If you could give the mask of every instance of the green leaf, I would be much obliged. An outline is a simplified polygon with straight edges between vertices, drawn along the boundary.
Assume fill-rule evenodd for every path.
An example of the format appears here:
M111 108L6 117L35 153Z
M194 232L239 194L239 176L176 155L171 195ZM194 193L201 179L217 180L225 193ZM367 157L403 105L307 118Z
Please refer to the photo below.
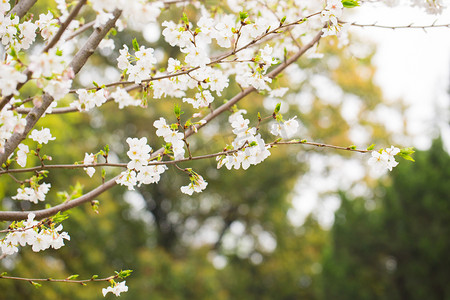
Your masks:
M7 274L7 272L2 272L0 275L0 277L6 276Z
M360 4L358 0L342 0L342 3L345 8L353 8L359 6Z
M277 103L276 107L275 108L274 113L278 113L279 112L281 107L281 103Z
M356 146L354 145L352 145L347 148L354 150L356 149Z
M286 16L284 16L280 21L280 25L283 25L286 20Z
M189 21L187 16L184 12L181 19L185 24L189 24Z
M304 143L308 142L307 141L306 139L303 139L299 142Z
M241 22L244 22L247 17L248 19L248 13L244 11L239 13L239 17Z
M139 45L135 37L132 42L133 48L135 51L139 51Z
M99 276L97 275L93 275L91 278L91 280L97 279Z
M10 52L9 53L13 58L17 58L17 52L16 52L14 47L11 46L10 48Z
M74 280L80 276L77 274L73 274L75 275L72 275L66 278L68 280Z
M176 104L174 107L174 112L177 118L179 118L181 114L181 110L179 105Z
M411 147L406 148L402 149L401 149L399 153L396 155L398 155L405 159L410 161L415 162L415 160L410 156L416 151L412 150L415 148Z
M366 150L373 150L375 148L375 144L371 144L369 147L368 146Z
M36 282L32 281L30 282L34 287L38 288L42 286L42 285Z
M132 270L122 270L119 272L115 271L117 272L115 272L118 277L122 279L126 278L126 277L130 276L130 274L134 271Z
M107 143L104 148L105 154L107 156L108 156L109 150L109 146Z
M60 223L65 220L69 217L67 213L62 212L58 212L57 214L52 217L53 222L56 223Z

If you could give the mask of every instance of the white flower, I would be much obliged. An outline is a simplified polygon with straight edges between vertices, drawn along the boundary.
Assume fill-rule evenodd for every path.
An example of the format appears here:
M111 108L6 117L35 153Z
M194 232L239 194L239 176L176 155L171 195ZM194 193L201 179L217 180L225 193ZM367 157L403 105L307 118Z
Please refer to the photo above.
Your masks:
M130 149L127 153L128 157L132 160L128 163L127 168L130 170L134 169L139 170L144 166L148 165L148 161L150 158L150 154L149 154L152 149L147 143L147 139L144 137L140 139L134 138L127 138L127 142L129 145Z
M17 152L17 162L21 167L25 167L27 159L27 153L29 153L29 149L27 145L21 144L20 143L18 147L19 149Z
M290 138L296 134L299 126L298 120L297 122L295 117L286 121L282 124L277 123L273 124L272 123L271 132L273 135L280 136L284 139L286 139Z
M391 146L391 147L387 149L381 150L381 154L379 151L372 151L371 156L371 157L368 162L370 166L374 166L377 171L383 171L387 169L392 172L392 169L398 165L398 163L395 159L395 155L399 153L400 149L393 146Z
M83 164L95 164L96 160L96 156L94 154L90 153L91 154L85 153L85 155L84 159ZM94 167L89 167L85 168L82 168L85 170L89 177L92 177L95 172L96 171Z
M182 193L190 195L192 195L194 191L195 192L199 193L203 191L206 187L208 183L203 179L203 177L197 174L191 176L193 176L193 177L190 184L186 186L182 186L180 189Z
M145 166L141 168L137 176L137 180L141 183L138 185L144 184L148 184L155 183L159 182L160 178L160 175L168 168L164 165L154 165L152 166Z
M119 177L116 181L119 184L127 186L129 190L134 190L134 187L137 183L136 172L132 170L129 170L122 172Z
M297 121L295 119L297 118L296 117L289 119L290 120L284 122L283 130L281 132L282 137L285 138L289 138L295 135L298 129L299 125Z
M128 59L128 58L130 55L128 51L128 47L125 45L123 45L123 49L119 50L120 55L119 56L117 59L118 63L118 68L122 70L128 69L131 65Z
M34 129L31 133L29 137L40 144L46 144L51 140L55 140L56 138L51 135L50 129L46 128L42 128L44 129L38 130Z
M37 252L48 249L51 245L52 239L51 235L47 234L47 232L43 231L42 230L39 234L35 235L34 240L30 243L32 243L32 250L35 252Z
M165 119L161 117L159 120L154 121L153 126L157 129L156 134L157 136L164 137L170 134L171 132L170 126L168 125L167 124Z
M63 227L64 226L60 225L58 227L52 230L50 230L47 232L48 234L51 238L50 242L50 246L54 249L58 249L64 246L64 239L70 240L70 237L67 232L63 232L59 233L59 231L61 231Z
M119 109L121 109L127 106L137 106L141 104L141 101L132 97L126 90L119 87L118 87L115 92L114 91L111 95L115 102L119 104Z
M196 99L188 98L183 98L183 102L187 102L193 105L193 107L197 109L203 107L208 107L210 103L214 102L214 98L209 90L203 90L202 92L198 93L196 93L195 98Z
M199 67L206 66L206 64L210 63L210 59L207 53L205 48L198 46L194 46L193 44L189 44L186 48L182 48L181 50L183 53L187 53L187 54L185 58L185 63L190 66L193 67Z
M269 94L270 97L275 98L279 98L284 96L285 94L289 89L285 87L286 88L280 88L272 90Z
M0 247L2 251L3 254L7 255L11 255L17 252L18 252L18 246L8 241L4 240L0 240Z
M24 188L18 188L17 191L17 195L12 197L12 199L19 200L26 200L37 204L39 200L40 201L44 201L47 194L51 186L51 184L44 183L40 185L33 188L26 187Z
M110 292L117 296L120 296L120 293L129 291L128 290L128 288L126 285L126 281L122 281L124 282L116 283L112 288L111 286L102 289L103 296L107 296L105 295Z
M69 93L71 85L72 85L72 80L68 80L58 79L59 80L54 79L50 80L46 87L44 88L44 92L45 92L51 95L54 99L54 100L58 100L62 98Z

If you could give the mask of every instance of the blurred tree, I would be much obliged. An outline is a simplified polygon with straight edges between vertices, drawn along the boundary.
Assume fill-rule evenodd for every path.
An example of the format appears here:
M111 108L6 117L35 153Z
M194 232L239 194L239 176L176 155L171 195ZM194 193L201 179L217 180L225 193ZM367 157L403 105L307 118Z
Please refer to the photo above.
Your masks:
M392 174L392 184L384 189L378 188L376 207L372 212L366 209L372 204L371 199L351 199L342 193L342 206L336 213L336 221L331 233L332 242L325 252L323 271L323 299L450 299L450 226L450 155L443 149L442 140L434 140L431 150L415 153L415 164L401 164Z

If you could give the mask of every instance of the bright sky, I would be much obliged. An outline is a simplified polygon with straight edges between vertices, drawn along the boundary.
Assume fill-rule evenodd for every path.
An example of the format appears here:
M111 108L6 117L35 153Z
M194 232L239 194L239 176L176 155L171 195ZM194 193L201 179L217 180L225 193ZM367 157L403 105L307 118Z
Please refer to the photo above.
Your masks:
M443 121L448 120L449 96L447 92L450 87L450 28L431 28L424 31L420 29L398 29L394 30L375 28L353 28L352 31L365 36L377 43L378 48L374 62L378 68L376 78L377 82L382 88L387 99L395 101L401 98L411 106L406 115L411 122L407 133L418 136L413 139L413 146L422 149L428 148L431 140L430 135L435 125L443 126ZM357 9L357 14L347 17L349 21L356 21L362 24L370 24L376 22L381 25L429 25L436 21L436 24L450 24L450 9L448 8L440 15L430 15L417 8L404 7L391 8L380 5L364 5ZM447 137L446 144L450 150L450 139ZM447 125L447 130L445 135L450 136ZM435 124L440 120L440 124Z
M421 149L426 149L431 145L431 141L436 135L438 126L441 131L448 150L450 150L450 132L448 123L450 119L450 95L446 92L450 90L450 28L429 28L426 33L421 29L404 29L358 28L352 27L350 31L376 43L377 49L374 62L377 67L376 80L378 85L382 88L385 98L392 103L401 99L410 105L406 115L409 121L408 132L413 138L403 144ZM327 169L322 158L310 157L312 171L300 179L296 188L297 192L292 201L294 208L290 210L288 215L293 224L301 225L309 213L313 213L323 227L330 228L334 221L334 211L340 207L339 199L335 196L320 196L319 192L336 191L340 188L345 190L356 196L364 194L365 188L359 185L350 188L343 178L359 179L350 177L364 172L358 169L362 161L343 162L337 157L333 159L334 170L330 172L324 177L323 169ZM430 15L417 8L412 8L405 6L390 8L383 5L372 4L353 9L355 14L343 16L342 20L364 24L395 25L431 25L435 20L437 24L450 24L450 8L446 9L441 15ZM391 122L387 116L385 122Z

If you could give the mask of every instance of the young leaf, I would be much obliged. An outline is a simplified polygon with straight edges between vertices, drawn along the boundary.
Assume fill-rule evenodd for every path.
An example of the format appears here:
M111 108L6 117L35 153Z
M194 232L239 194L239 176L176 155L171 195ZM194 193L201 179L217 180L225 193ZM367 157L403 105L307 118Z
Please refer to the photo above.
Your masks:
M189 21L187 16L184 12L183 15L181 19L185 24L189 24Z
M130 276L130 274L134 271L132 270L122 270L119 272L115 271L117 272L115 272L118 277L122 279L126 278L126 277Z
M366 150L370 150L369 151L374 149L375 148L375 144L371 144L369 147L368 146Z
M247 17L248 19L248 13L244 11L239 13L240 21L243 22L244 22Z
M139 51L139 45L135 37L132 42L133 48L135 51Z
M359 6L360 4L358 0L342 0L342 3L345 8L353 8Z
M74 280L80 276L77 274L73 274L75 275L72 275L66 278L68 280Z
M411 156L415 151L414 152L413 147L409 147L407 148L401 149L399 153L396 155L398 155L405 159L410 161L415 162L415 161Z
M277 103L276 107L275 108L274 113L278 113L279 112L281 107L281 103Z

